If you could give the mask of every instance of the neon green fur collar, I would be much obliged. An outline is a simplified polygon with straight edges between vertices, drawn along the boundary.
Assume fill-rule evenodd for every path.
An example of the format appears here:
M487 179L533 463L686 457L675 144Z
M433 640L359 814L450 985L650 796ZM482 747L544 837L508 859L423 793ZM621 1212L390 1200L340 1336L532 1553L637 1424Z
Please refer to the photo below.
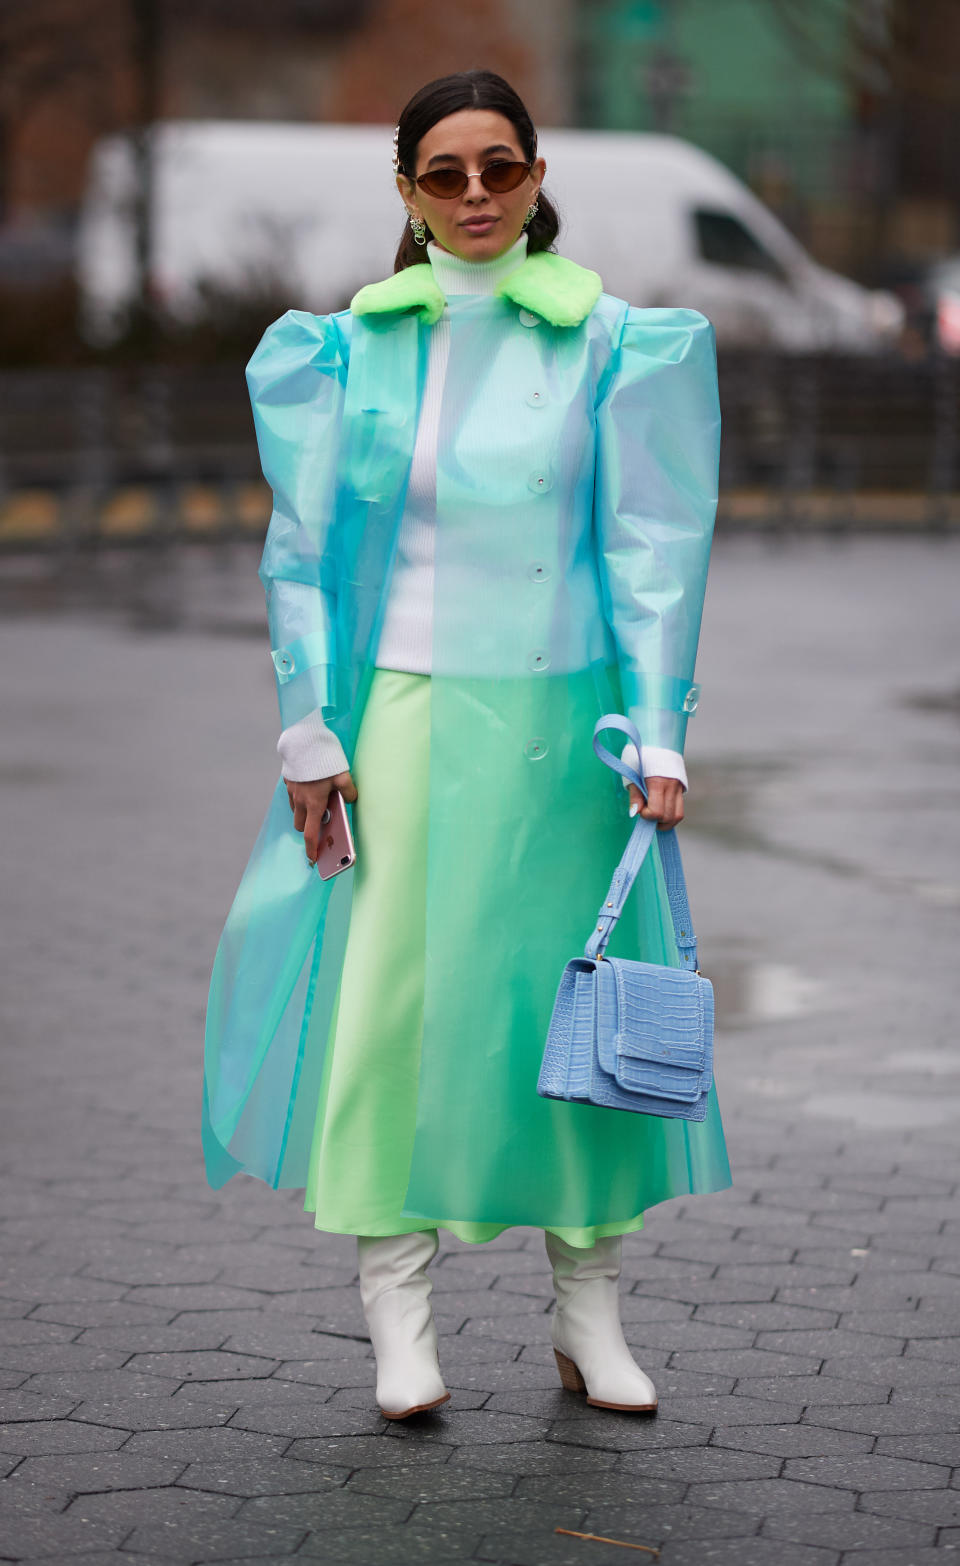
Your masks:
M590 314L602 291L602 281L598 273L551 252L543 251L529 256L497 286L495 293L536 314L556 326L577 326ZM406 268L381 281L365 285L352 298L350 308L355 315L377 315L415 310L422 312L426 323L432 325L442 316L446 301L429 263L421 263Z

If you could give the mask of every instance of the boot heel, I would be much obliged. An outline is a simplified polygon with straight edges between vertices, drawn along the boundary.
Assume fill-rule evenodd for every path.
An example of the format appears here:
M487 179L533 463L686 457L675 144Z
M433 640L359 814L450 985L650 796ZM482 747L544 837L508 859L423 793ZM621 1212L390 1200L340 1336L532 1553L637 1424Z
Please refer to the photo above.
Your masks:
M576 1364L568 1357L555 1348L554 1353L562 1385L567 1390L575 1392L587 1392L586 1384Z

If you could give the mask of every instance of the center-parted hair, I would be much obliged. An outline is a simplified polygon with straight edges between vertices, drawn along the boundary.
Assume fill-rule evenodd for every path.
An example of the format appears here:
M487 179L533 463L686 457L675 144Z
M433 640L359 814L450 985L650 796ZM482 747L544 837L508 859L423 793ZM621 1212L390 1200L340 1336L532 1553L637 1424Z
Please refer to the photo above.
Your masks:
M530 115L519 95L500 75L487 70L475 69L444 76L425 84L409 101L400 115L397 140L398 170L412 179L415 175L417 149L424 135L438 122L449 115L467 109L486 109L500 114L512 123L525 159L531 163L537 155L537 135ZM561 225L558 213L541 188L538 197L538 211L527 227L528 253L552 249ZM424 260L423 248L416 245L407 223L393 262L395 273ZM427 225L428 238L434 237Z

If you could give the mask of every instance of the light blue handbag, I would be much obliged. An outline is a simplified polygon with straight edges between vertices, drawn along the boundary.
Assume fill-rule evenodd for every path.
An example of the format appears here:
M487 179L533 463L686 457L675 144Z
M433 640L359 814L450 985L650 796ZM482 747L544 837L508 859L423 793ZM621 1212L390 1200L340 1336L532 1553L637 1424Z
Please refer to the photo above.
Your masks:
M680 853L674 830L660 831L656 822L638 817L582 958L571 959L564 969L554 1005L537 1087L540 1096L693 1121L704 1121L713 1077L714 998L711 982L700 975ZM604 956L605 948L653 839L658 842L681 964L679 968ZM640 736L630 720L613 713L597 720L592 743L599 758L647 793L643 777L599 742L598 734L612 727L625 732L640 752Z

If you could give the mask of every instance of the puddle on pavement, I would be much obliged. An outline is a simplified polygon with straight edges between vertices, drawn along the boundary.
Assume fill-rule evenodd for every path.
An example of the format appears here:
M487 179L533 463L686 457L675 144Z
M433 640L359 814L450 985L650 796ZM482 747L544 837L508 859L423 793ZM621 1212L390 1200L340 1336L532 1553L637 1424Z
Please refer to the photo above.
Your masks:
M902 697L902 705L911 709L960 717L960 686L950 690L916 691Z
M823 986L790 965L780 963L722 958L710 966L708 975L714 987L718 1027L739 1026L749 1023L788 1020L805 1016L818 1009Z

